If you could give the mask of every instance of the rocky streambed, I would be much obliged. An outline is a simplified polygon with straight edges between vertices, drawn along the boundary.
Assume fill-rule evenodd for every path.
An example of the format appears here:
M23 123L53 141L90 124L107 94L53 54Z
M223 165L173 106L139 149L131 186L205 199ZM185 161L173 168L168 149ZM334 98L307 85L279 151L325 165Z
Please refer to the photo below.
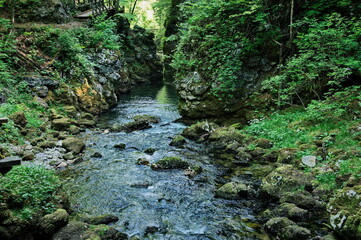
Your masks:
M85 161L70 168L67 175L68 179L65 187L77 212L90 216L106 214L112 214L120 219L110 225L125 233L132 239L267 239L255 217L255 213L262 208L262 201L257 200L260 181L255 181L248 175L230 176L228 168L217 163L217 159L210 156L205 146L194 142L179 135L187 126L176 121L180 116L177 110L177 99L174 90L166 86L159 87L138 89L128 96L122 99L116 109L101 118L102 131L88 131L83 135L86 139ZM132 126L133 118L138 115L150 115L155 117L148 127L135 131L115 131L122 130L120 126ZM227 185L231 181L235 182Z

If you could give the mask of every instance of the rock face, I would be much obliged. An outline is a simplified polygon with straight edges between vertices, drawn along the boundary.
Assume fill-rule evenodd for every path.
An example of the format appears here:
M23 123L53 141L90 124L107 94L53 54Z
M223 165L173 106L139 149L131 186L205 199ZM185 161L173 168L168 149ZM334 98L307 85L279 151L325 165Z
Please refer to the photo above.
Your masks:
M67 8L63 3L65 1L57 0L46 0L42 1L26 1L23 3L17 4L15 11L15 20L18 22L35 22L56 23L62 23L70 21L72 18ZM5 8L6 12L11 12L10 7L6 5Z
M180 114L184 117L191 119L200 119L216 117L232 114L241 109L241 105L239 104L239 100L233 99L223 99L221 100L214 96L210 95L211 84L203 79L198 72L192 72L186 77L176 82L176 87L180 97L180 102L179 106Z

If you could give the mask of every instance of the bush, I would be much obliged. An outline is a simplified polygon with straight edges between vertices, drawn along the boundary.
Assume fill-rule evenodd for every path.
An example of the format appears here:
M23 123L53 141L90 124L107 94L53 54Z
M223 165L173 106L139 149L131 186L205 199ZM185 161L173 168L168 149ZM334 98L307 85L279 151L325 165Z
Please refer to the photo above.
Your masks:
M55 175L55 171L46 170L45 167L28 165L14 166L5 176L0 178L0 202L9 204L18 215L24 218L32 218L32 215L43 213L50 213L55 209L55 205L57 200L56 195L60 187L60 179Z
M348 20L338 14L332 14L324 20L312 20L308 19L299 22L296 26L307 26L308 30L306 33L300 33L295 41L298 49L299 53L289 59L283 68L281 65L282 73L263 82L264 88L278 96L278 105L288 105L297 102L305 105L307 99L314 97L319 97L326 91L340 87L342 83L348 80L354 74L361 75L361 45L359 40L361 36L361 25L358 18Z

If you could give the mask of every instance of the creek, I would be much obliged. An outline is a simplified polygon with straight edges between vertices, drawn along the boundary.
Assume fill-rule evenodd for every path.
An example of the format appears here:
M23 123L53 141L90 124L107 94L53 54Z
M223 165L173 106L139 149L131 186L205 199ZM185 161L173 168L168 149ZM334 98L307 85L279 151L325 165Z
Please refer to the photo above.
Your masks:
M184 149L168 146L174 135L180 134L186 126L176 121L180 116L177 110L177 94L171 86L144 86L136 89L130 94L125 96L120 100L119 105L110 112L101 117L100 125L103 130L116 123L120 124L132 121L132 116L145 114L161 117L161 122L148 129L129 133L121 132L104 134L100 131L86 131L84 135L87 145L84 157L85 161L79 164L75 165L65 187L70 196L71 203L78 212L91 215L112 214L118 216L120 220L110 225L125 233L132 237L137 236L141 239L177 239L202 240L215 239L220 240L243 239L261 239L260 235L254 230L255 220L253 215L252 204L247 200L227 200L214 197L214 192L217 186L226 181L224 177L224 168L215 164L215 160L207 152L205 146L190 141ZM201 166L203 170L201 174L191 177L185 175L184 170L153 170L148 166L136 164L138 158L146 158L151 164L167 156L179 156L190 163ZM112 147L120 142L126 144L126 148L122 150ZM153 148L157 151L151 156L143 152L148 148ZM91 157L94 152L101 152L102 158Z

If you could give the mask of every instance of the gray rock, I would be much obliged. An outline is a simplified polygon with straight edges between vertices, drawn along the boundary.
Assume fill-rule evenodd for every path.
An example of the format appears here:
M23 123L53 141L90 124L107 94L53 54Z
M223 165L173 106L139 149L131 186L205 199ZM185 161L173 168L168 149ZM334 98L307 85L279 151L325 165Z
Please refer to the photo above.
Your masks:
M302 163L307 166L310 167L315 167L316 165L316 158L317 160L316 156L310 155L306 156L303 156L302 159Z
M63 140L62 144L63 148L64 148L69 152L73 152L74 154L78 154L82 152L84 150L85 146L85 145L84 141L78 138L71 137L64 140Z

